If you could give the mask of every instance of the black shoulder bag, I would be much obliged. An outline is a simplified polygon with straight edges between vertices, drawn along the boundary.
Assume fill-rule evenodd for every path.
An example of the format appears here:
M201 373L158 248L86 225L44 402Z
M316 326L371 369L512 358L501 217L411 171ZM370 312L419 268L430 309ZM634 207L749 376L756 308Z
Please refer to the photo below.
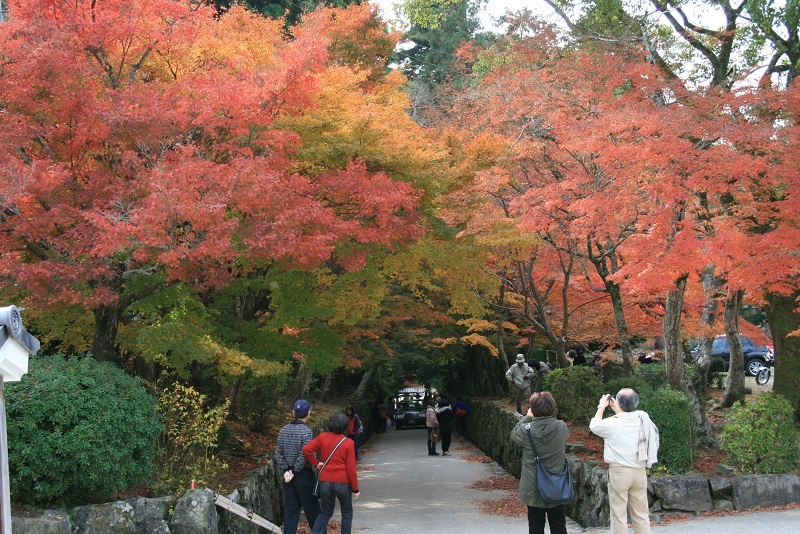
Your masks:
M529 426L526 430L536 460L537 468L537 489L543 500L549 503L558 505L567 503L573 500L574 496L573 485L571 474L568 462L565 462L565 467L560 473L552 473L542 465L531 435Z

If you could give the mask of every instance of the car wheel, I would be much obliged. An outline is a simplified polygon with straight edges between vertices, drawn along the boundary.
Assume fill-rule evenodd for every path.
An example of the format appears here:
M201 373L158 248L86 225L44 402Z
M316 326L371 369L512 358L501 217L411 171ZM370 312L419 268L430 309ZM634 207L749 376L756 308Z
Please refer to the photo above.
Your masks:
M404 427L402 425L396 422L395 426L396 430L400 430Z
M747 376L755 376L760 368L765 365L765 361L759 358L752 358L746 362L745 371Z

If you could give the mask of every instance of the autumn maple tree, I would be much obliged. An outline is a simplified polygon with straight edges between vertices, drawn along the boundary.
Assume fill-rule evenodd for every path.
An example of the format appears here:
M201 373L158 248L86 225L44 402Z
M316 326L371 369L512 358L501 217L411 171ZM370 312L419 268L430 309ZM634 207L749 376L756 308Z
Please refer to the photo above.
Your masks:
M353 66L366 59L366 42L354 41L364 23L375 20L369 6L355 8L347 41L331 10L308 22L315 30L297 31L293 39L285 40L282 25L235 7L219 17L207 6L165 0L144 3L106 2L55 6L34 1L13 5L14 19L0 26L0 93L2 130L0 164L6 177L2 185L2 273L39 306L83 305L95 318L92 352L99 359L114 359L119 322L131 305L179 283L198 291L215 291L277 264L282 271L330 268L341 273L356 272L367 264L371 246L391 249L395 244L422 235L417 210L420 195L410 183L394 180L378 166L366 167L355 152L332 163L321 159L310 173L298 155L305 148L302 134L280 123L312 111L328 72L343 68L342 58L349 58L350 70L339 76L372 83L373 64L365 65L363 77Z

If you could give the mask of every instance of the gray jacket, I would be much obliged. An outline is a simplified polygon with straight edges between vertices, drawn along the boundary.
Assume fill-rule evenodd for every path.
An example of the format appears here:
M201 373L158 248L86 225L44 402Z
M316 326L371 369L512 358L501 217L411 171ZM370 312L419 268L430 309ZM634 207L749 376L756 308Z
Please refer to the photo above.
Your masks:
M528 506L540 508L548 508L558 506L544 501L538 493L536 481L536 461L528 437L526 429L530 427L531 434L538 453L544 467L554 473L562 470L566 461L566 444L569 434L569 430L564 422L553 417L540 417L532 418L525 416L512 430L510 434L511 441L523 447L522 464L519 492L519 499Z

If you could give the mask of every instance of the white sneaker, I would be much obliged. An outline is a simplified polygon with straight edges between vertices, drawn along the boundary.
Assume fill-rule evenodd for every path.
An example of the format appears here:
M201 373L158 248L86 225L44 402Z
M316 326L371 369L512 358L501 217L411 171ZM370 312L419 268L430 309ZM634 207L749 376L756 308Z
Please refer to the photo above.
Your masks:
M451 454L447 451L443 452L442 451L442 455L449 455Z

